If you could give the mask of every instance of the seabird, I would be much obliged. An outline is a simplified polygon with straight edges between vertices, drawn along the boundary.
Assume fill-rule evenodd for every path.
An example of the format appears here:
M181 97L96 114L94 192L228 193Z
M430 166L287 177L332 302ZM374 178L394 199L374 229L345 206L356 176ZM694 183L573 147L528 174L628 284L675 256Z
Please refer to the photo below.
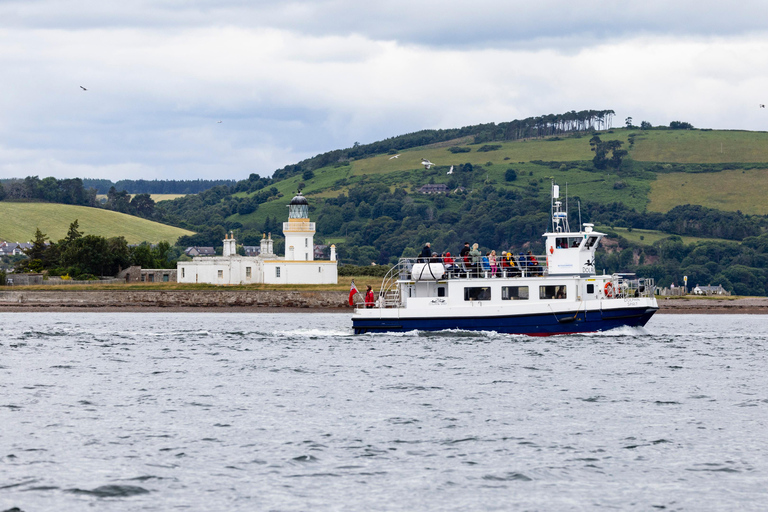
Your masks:
M760 104L760 108L765 108L765 104Z
M389 160L395 159L399 157L400 155L401 154L397 154L395 155L390 157Z
M447 173L449 175L453 174L453 172L454 166L452 165Z
M81 86L80 87L83 91L87 91L87 89L85 87Z
M220 120L218 121L216 122L218 123L222 123L222 121Z
M431 168L429 167L436 165L427 159L423 158L421 164L424 165L427 170Z

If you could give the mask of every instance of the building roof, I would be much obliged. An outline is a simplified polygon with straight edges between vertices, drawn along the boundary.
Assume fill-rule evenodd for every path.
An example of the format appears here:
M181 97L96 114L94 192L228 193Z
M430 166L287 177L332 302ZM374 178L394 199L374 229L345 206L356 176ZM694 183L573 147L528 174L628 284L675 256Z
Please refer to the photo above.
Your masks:
M445 193L449 190L446 184L426 184L419 188L417 192L424 193Z
M291 202L288 204L293 205L308 205L308 201L307 200L301 193L302 192L298 192L296 196L292 198Z

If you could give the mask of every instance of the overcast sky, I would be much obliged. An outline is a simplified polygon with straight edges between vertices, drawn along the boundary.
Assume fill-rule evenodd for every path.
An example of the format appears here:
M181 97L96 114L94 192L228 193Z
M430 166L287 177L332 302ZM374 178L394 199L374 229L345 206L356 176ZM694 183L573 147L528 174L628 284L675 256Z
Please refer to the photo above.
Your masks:
M615 109L614 125L621 125L627 115L657 125L680 119L701 128L764 130L768 128L768 86L768 8L763 1L651 0L628 2L556 0L477 0L473 2L418 0L124 0L120 2L82 0L0 0L0 178L38 176L126 179L243 179L253 172L269 176L277 168L326 151L429 128L448 128L584 109Z

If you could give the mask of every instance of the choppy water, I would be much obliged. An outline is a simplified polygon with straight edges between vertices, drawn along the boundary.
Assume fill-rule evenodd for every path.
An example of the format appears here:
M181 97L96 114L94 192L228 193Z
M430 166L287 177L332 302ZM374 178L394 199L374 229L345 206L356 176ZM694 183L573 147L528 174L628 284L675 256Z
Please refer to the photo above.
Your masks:
M645 329L586 335L540 338L464 332L352 336L348 314L146 314L56 314L0 314L0 511L16 506L25 512L75 510L558 510L764 510L768 505L768 316L670 315L655 317Z

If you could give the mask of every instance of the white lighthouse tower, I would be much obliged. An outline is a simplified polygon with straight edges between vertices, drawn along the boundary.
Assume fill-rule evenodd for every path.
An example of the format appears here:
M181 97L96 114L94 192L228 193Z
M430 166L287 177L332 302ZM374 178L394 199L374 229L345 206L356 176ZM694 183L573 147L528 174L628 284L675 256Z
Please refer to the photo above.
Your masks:
M313 238L316 231L314 222L310 222L308 211L308 201L299 191L288 206L289 210L289 217L288 222L283 222L283 232L285 239L285 257L286 261L314 261L314 249Z

